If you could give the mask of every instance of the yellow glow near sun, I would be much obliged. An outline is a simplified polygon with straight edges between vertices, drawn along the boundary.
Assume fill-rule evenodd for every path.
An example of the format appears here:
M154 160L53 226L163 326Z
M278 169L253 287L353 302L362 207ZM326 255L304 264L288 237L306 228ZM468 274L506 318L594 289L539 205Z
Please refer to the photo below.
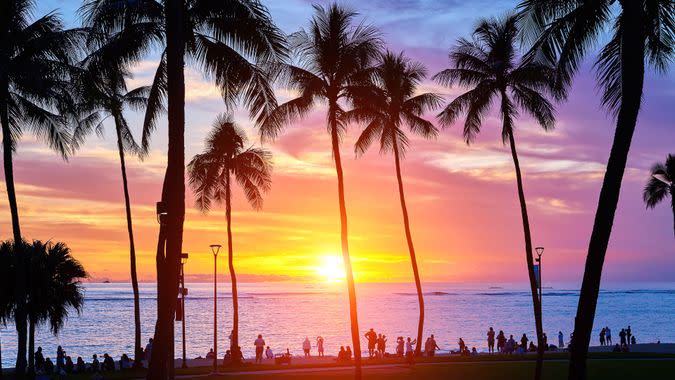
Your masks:
M320 262L316 268L316 274L320 277L329 282L339 282L345 279L346 275L344 269L344 264L341 256L335 255L325 255L320 258Z

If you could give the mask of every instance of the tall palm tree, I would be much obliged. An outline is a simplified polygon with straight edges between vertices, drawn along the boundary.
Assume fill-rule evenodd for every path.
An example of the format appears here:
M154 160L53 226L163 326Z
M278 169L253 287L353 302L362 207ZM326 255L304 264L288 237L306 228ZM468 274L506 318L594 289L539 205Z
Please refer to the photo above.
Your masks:
M666 159L665 163L657 163L652 166L650 176L644 189L643 198L647 208L654 208L656 205L670 196L671 200L671 207L673 211L674 225L674 235L675 233L675 155L669 154Z
M30 262L26 284L28 291L29 348L29 368L33 366L34 357L35 328L43 323L48 323L53 334L58 335L68 317L69 309L73 309L79 314L82 310L84 299L84 290L81 285L81 280L89 277L81 263L73 257L70 250L65 243L59 242L55 243L36 240L26 246L25 254L29 255L28 260Z
M136 264L136 258L130 200L126 169L125 152L140 156L147 152L140 147L135 140L123 113L125 108L130 108L137 111L144 110L147 104L147 97L150 87L141 87L131 90L127 90L125 78L128 74L122 71L115 72L113 67L105 71L87 69L87 64L98 59L93 52L83 64L84 68L76 80L77 93L80 97L78 107L78 126L74 132L73 141L75 148L79 147L86 135L93 131L101 137L104 131L104 121L109 118L113 120L115 129L121 170L129 244L131 282L133 291L134 309L134 366L142 366L141 327L139 291ZM157 107L154 111L161 111Z
M523 186L523 180L514 138L515 121L520 111L528 114L545 130L553 130L555 121L554 106L548 98L558 98L565 94L556 87L553 67L536 61L524 59L518 60L518 27L518 15L508 15L501 19L482 19L475 29L471 40L461 38L449 54L455 66L442 71L434 76L435 80L444 85L458 84L471 89L457 97L438 115L442 124L446 126L452 125L462 114L466 114L463 135L469 145L480 131L482 122L492 103L497 101L502 125L501 133L503 142L509 144L515 169L525 242L525 253L538 342L538 352L535 379L541 379L544 347L541 308L538 295L537 279L535 277L530 226Z
M367 125L356 142L355 149L357 155L363 155L376 139L380 142L380 153L393 153L406 238L418 295L419 315L415 354L420 355L423 338L424 314L424 299L414 246L411 233L407 208L404 193L400 162L410 144L404 129L406 124L411 132L426 138L436 138L438 130L430 121L422 118L423 113L441 105L442 99L438 94L430 93L416 94L417 88L426 76L426 69L422 64L411 61L402 54L387 52L382 54L376 67L371 71L372 93L364 97L356 97L354 104L355 108L345 114L346 121L362 122Z
M247 138L245 132L237 126L230 116L220 115L213 124L213 129L206 140L206 148L204 152L195 156L188 165L189 182L195 192L197 208L204 212L208 212L213 202L220 203L225 203L226 213L228 251L228 262L231 279L233 310L233 323L231 345L232 358L235 364L239 363L238 339L239 323L237 281L233 261L233 247L231 225L232 176L242 188L245 196L254 209L261 209L263 201L263 193L269 191L271 184L271 153L264 149L247 147Z
M567 86L572 80L586 54L592 51L604 31L611 32L611 38L596 57L597 81L603 91L602 102L616 117L616 130L601 190L590 240L574 328L575 337L568 371L570 379L586 379L586 357L591 336L605 255L608 246L624 173L632 138L636 125L643 93L645 66L649 65L660 72L664 72L672 60L675 49L675 3L671 0L601 0L595 1L561 0L523 0L519 6L523 15L526 34L534 43L533 53L557 63L559 83Z
M69 135L65 127L61 114L71 102L65 85L70 71L69 66L73 56L77 51L77 42L81 34L76 31L65 31L61 19L53 12L34 20L32 14L35 3L33 0L8 0L0 3L0 121L2 132L2 141L5 180L12 223L14 241L21 241L21 232L13 169L13 156L23 132L27 129L64 157L69 153ZM16 327L18 336L16 371L17 377L23 377L26 366L26 342L27 326L23 302L18 302ZM22 285L15 287L17 301L25 299L26 289ZM26 264L20 261L21 255L16 255L18 274ZM17 278L18 284L24 284Z
M330 135L338 183L338 197L340 213L342 253L347 280L350 308L351 334L355 357L355 375L358 380L361 376L361 356L356 303L356 296L348 243L347 218L342 165L340 153L340 142L346 127L341 117L345 112L343 106L364 89L362 84L369 64L378 56L382 43L379 32L372 26L364 23L354 23L357 13L336 4L332 4L328 7L314 6L315 12L308 31L300 30L290 36L291 46L298 55L298 65L288 65L279 77L285 86L300 92L299 96L277 107L259 123L262 139L272 139L278 136L287 124L307 114L319 100L327 103L327 128Z
M257 0L150 0L121 2L116 0L88 0L81 9L86 25L92 28L96 34L106 35L108 60L125 65L136 62L154 47L159 47L160 55L159 62L149 94L148 111L145 118L142 146L147 147L149 143L148 135L156 124L155 111L166 98L168 105L168 136L167 167L161 197L160 210L164 216L160 225L156 257L158 293L158 309L154 348L148 378L173 378L173 342L173 320L178 289L179 258L182 251L183 224L185 212L185 155L184 151L185 89L184 69L186 61L195 65L219 86L226 105L233 106L239 99L247 106L252 116L260 118L277 104L268 74L258 63L285 60L286 52L284 34L273 24L269 11Z
M0 241L0 325L6 326L7 321L13 317L15 302L15 274L14 270L15 266L15 261L13 255L13 240ZM2 361L0 356L0 378L2 375Z

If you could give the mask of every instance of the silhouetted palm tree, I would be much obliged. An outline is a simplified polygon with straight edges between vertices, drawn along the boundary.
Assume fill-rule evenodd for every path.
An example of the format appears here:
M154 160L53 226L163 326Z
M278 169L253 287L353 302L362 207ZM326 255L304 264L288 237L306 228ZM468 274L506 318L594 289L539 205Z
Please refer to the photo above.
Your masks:
M502 123L502 141L509 144L515 169L524 234L526 260L534 312L538 342L538 353L535 378L540 380L544 351L541 309L534 269L531 235L521 171L515 143L514 133L515 127L514 120L518 115L518 109L528 114L545 130L551 130L555 124L554 106L546 97L557 97L565 95L555 87L554 68L532 60L517 59L518 53L516 46L518 42L517 16L509 15L501 19L482 19L473 33L472 40L459 39L456 47L451 50L450 57L455 66L442 71L434 76L435 80L444 85L458 84L471 89L453 100L439 115L441 123L446 126L452 125L462 114L466 114L463 133L467 144L471 143L479 132L484 117L493 102L499 103L499 113Z
M178 289L179 258L182 251L183 224L185 212L185 183L184 125L185 87L184 68L186 61L198 67L219 86L226 105L233 106L240 99L254 117L261 117L277 104L273 90L268 81L268 73L259 66L259 62L269 63L286 58L285 36L274 25L266 8L257 0L228 0L220 1L198 0L129 1L105 0L88 0L81 9L86 25L92 28L96 35L103 34L107 45L107 60L127 64L136 62L154 46L160 47L161 52L158 66L149 95L148 112L145 119L142 146L147 147L149 143L148 135L155 125L154 111L167 98L168 108L168 137L167 166L161 200L166 212L160 227L157 249L158 315L155 334L155 343L148 378L173 378L173 344L173 320Z
M33 367L34 357L35 327L43 323L48 323L53 334L57 335L62 328L69 313L69 309L74 309L78 314L81 312L84 300L84 290L81 285L81 280L88 276L80 262L72 256L71 252L65 243L60 242L54 243L35 240L25 248L25 252L29 255L28 260L30 264L26 280L28 292L29 346L29 367Z
M131 210L125 159L125 152L140 156L145 153L135 141L123 112L126 107L138 111L144 111L147 104L147 98L150 87L140 87L128 92L125 80L126 73L120 70L116 72L111 68L105 71L99 70L86 70L87 63L96 59L94 52L83 64L85 68L80 74L76 84L76 92L79 97L78 114L78 126L74 132L73 141L76 149L88 133L95 132L98 136L103 136L105 119L111 118L114 123L121 169L128 235L129 239L130 268L134 305L134 366L142 366L141 327L139 292L136 265L136 259ZM162 109L156 108L158 113Z
M315 5L315 12L308 31L300 30L290 36L290 43L298 57L298 65L286 66L280 77L285 86L300 92L300 96L280 105L259 124L263 139L272 139L278 136L287 124L302 117L310 111L319 100L327 103L327 127L331 140L332 155L336 167L341 226L341 245L348 286L352 342L355 356L355 375L358 380L361 376L361 355L356 302L356 296L348 244L347 218L342 165L340 153L340 142L346 126L341 118L344 113L344 104L354 97L355 93L363 91L361 83L365 78L365 72L372 61L379 54L382 43L379 32L372 26L363 23L355 24L356 13L333 3L327 8Z
M657 163L652 166L650 176L644 189L643 198L647 208L654 208L656 205L670 196L671 200L671 207L673 211L674 225L674 235L675 233L675 155L669 154L665 163Z
M70 71L69 63L73 54L78 51L76 43L81 34L76 31L65 31L61 19L52 12L35 20L30 19L35 3L31 0L9 0L0 2L0 122L2 131L4 172L14 240L22 241L13 170L13 154L23 133L28 130L64 157L69 153L69 143L70 137L65 127L61 113L71 102L65 85ZM27 324L21 301L16 311L18 342L16 369L16 376L20 377L24 376L26 365L26 344ZM17 301L25 298L25 290L22 285L15 287ZM19 260L16 264L19 269L16 273L21 273L25 264Z
M233 309L233 325L230 350L233 363L238 364L240 359L238 333L239 322L237 283L233 260L233 249L231 225L231 220L232 176L239 183L248 202L256 209L261 209L263 201L263 193L269 191L271 184L271 153L263 148L246 148L247 138L245 132L236 125L230 116L220 115L213 124L213 129L206 140L206 148L204 153L196 155L188 165L189 182L195 193L195 200L197 208L204 212L208 212L213 202L220 203L225 203L226 213L229 270L231 278Z
M426 68L420 63L412 62L402 54L387 52L382 55L378 64L372 71L371 77L373 89L372 93L355 99L354 104L355 108L345 113L345 120L366 123L365 128L356 142L355 149L357 155L363 154L375 140L379 140L380 153L393 153L406 238L418 295L419 315L415 354L420 355L423 338L424 312L424 299L410 227L402 180L400 161L404 156L409 144L404 128L407 125L411 132L426 138L436 138L438 130L430 121L422 118L423 113L440 106L443 99L437 94L431 93L416 94L417 88L426 76Z
M604 260L611 233L623 175L642 99L645 68L647 64L662 72L666 70L673 57L675 45L675 3L671 0L601 0L595 1L525 0L519 5L524 16L524 30L535 43L532 53L557 63L559 83L563 85L569 85L580 64L587 53L592 51L600 36L611 31L611 38L598 55L595 65L598 71L597 80L603 91L602 102L617 118L615 134L600 195L589 246L574 328L574 340L568 374L570 379L586 379L586 357L594 320Z

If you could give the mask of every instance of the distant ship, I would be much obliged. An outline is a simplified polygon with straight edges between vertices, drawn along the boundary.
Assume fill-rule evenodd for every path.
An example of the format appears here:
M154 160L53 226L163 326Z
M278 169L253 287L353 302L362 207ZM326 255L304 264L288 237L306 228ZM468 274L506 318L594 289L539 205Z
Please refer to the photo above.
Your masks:
M489 289L503 289L502 287L496 286L490 286Z

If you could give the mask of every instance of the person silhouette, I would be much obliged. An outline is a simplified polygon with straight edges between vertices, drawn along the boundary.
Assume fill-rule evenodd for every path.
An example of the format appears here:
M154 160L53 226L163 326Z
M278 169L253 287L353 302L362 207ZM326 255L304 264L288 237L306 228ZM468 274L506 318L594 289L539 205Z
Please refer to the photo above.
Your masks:
M364 335L368 341L368 348L369 356L371 359L374 355L374 354L376 347L378 337L373 328L369 328L371 329Z
M490 353L494 353L495 337L495 332L493 328L494 327L490 327L487 333L488 352Z

